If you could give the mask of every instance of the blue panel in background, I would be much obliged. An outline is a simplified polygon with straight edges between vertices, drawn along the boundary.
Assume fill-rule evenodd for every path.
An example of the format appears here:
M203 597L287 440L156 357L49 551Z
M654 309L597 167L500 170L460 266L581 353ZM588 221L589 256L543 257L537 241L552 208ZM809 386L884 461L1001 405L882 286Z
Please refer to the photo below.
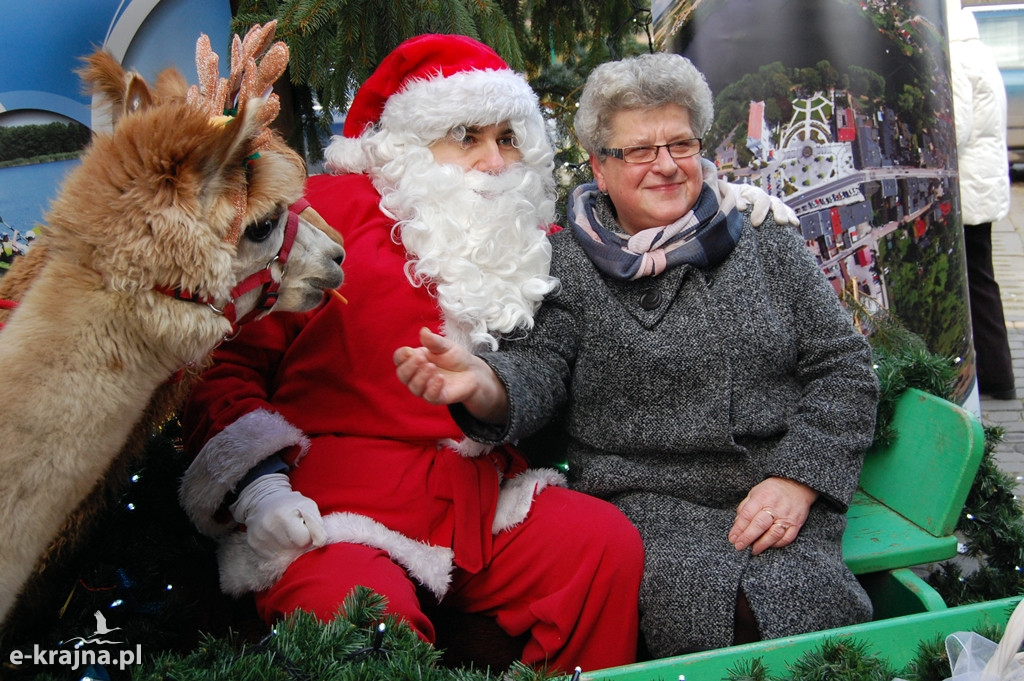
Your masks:
M213 49L221 55L221 71L226 74L229 59L230 9L228 0L33 0L0 0L3 39L0 43L0 125L49 122L63 116L90 126L90 97L83 94L80 80L74 70L81 66L79 59L113 36L112 52L123 54L123 63L150 80L169 65L178 68L190 83L196 82L194 49L200 33L209 34ZM78 164L76 160L0 169L0 233L25 232L40 222L64 175Z

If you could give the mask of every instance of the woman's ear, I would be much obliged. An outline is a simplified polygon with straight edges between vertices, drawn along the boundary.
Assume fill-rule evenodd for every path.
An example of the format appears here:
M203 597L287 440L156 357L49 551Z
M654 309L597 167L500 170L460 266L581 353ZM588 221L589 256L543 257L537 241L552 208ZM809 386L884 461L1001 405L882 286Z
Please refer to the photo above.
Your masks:
M607 193L607 185L603 170L602 162L596 154L589 154L589 160L593 174L599 190L603 193Z

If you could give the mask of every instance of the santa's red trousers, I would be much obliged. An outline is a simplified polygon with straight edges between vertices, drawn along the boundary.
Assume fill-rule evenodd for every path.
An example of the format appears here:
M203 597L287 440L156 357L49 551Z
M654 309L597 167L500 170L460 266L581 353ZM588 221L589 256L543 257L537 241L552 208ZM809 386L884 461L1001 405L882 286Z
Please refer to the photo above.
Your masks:
M638 631L638 591L643 569L643 552L640 535L615 506L601 500L561 488L548 487L537 496L527 518L520 524L495 536L491 561L476 575L456 568L444 604L463 611L493 616L504 631L514 637L530 632L521 660L528 665L546 665L551 670L569 674L577 665L587 671L635 662ZM338 543L307 553L296 560L273 587L255 597L261 616L268 622L301 608L326 621L334 617L347 594L359 584L388 597L387 611L406 620L426 641L434 642L434 627L422 611L415 582L383 551L362 545Z

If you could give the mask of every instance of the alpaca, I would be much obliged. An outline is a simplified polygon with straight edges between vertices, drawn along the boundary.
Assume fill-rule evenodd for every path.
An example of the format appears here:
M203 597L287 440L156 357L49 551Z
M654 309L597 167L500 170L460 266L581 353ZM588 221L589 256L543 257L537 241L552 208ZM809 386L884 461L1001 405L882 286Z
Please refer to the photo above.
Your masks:
M269 129L279 106L275 95L264 95L287 66L287 48L280 42L272 44L273 22L234 39L230 78L217 78L217 59L204 35L197 45L200 87L186 88L184 78L172 69L160 74L153 88L102 51L89 56L80 73L87 85L110 102L114 127L109 133L97 134L47 212L47 225L21 266L32 273L9 272L19 303L0 332L0 418L6 424L0 460L0 622L4 621L37 562L59 535L63 523L106 473L139 425L172 407L153 408L151 400L169 385L175 398L183 396L168 379L202 367L217 344L241 324L272 310L310 310L342 282L340 238L310 208L301 206L305 177L303 160Z

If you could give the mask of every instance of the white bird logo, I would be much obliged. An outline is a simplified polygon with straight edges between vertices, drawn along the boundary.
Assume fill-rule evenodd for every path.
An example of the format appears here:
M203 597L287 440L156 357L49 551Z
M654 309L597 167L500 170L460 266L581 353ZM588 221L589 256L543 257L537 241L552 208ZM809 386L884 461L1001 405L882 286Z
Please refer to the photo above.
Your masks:
M105 617L98 609L94 614L96 621L96 629L93 636L110 633L121 629L120 627L108 628Z

